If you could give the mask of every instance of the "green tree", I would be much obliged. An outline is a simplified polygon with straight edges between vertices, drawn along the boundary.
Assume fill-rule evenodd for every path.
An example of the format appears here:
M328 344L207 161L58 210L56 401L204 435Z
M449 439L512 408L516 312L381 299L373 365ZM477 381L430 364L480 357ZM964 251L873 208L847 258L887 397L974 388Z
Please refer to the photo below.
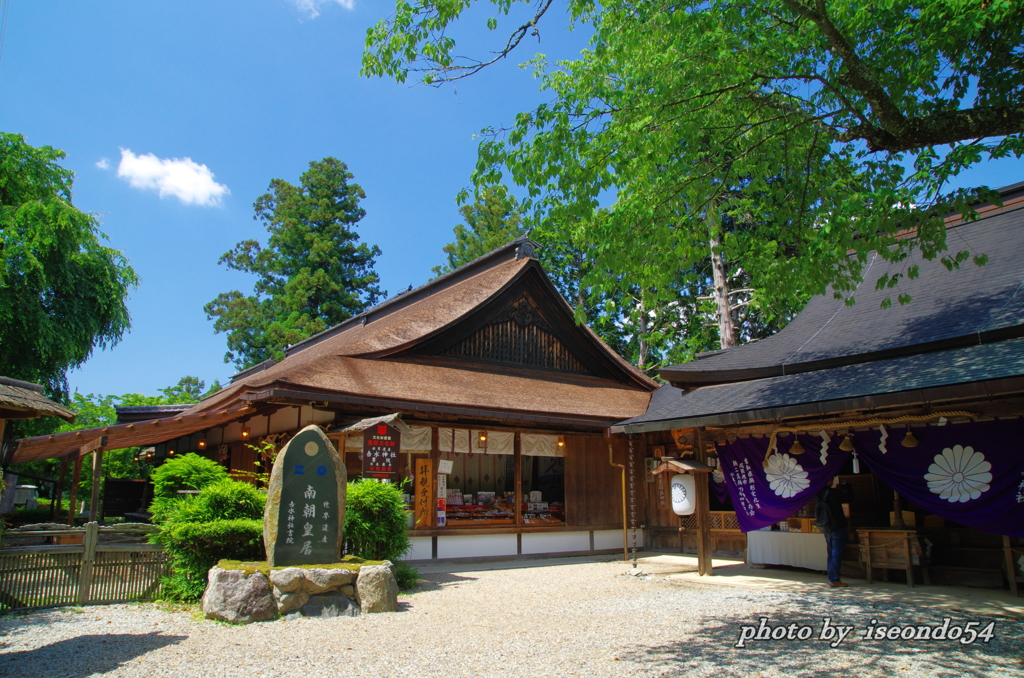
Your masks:
M441 275L462 266L526 233L526 229L523 225L515 197L508 194L507 189L502 186L489 186L482 190L481 197L472 204L464 205L458 209L465 223L454 226L455 242L447 244L443 249L447 257L446 263L433 269L434 275Z
M129 291L136 287L139 280L121 252L102 245L106 237L99 231L97 218L72 206L73 173L59 165L65 153L47 146L31 147L21 135L0 132L0 290L0 374L45 385L48 395L62 400L68 395L66 372L83 364L97 346L105 348L115 345L131 326L126 302ZM20 426L18 433L24 435L29 429Z
M348 183L353 177L344 163L330 157L310 163L309 169L301 175L299 187L278 178L271 181L268 193L256 199L254 219L262 221L270 234L266 248L254 239L241 242L219 259L230 268L257 275L254 294L247 297L238 291L223 293L204 307L209 319L215 318L215 332L226 332L229 349L224 359L242 370L270 358L282 360L285 348L360 313L386 294L378 288L379 278L373 269L375 257L381 255L378 247L360 243L354 229L365 214L358 201L366 196L358 185Z
M485 131L474 179L477 189L511 179L529 191L521 206L539 241L548 234L588 246L594 264L581 283L592 292L624 294L642 291L643 309L672 305L680 277L700 281L701 269L710 262L714 308L704 310L718 323L719 342L725 347L744 332L723 320L752 312L762 328L782 324L803 299L832 285L841 296L853 294L872 249L892 261L903 260L914 247L954 269L972 255L966 250L948 252L942 217L953 209L969 215L971 200L994 197L987 189L948 191L945 182L972 163L1024 152L1024 25L1021 4L1005 1L979 4L957 0L877 3L786 0L700 0L594 3L568 0L570 16L593 29L591 47L576 60L550 65L538 54L533 63L553 101L520 115L509 129ZM422 2L398 4L395 14L369 30L362 72L405 80L411 73L434 85L470 75L509 54L553 6L549 0L534 5L490 59L459 58L449 28L473 3ZM497 17L488 19L489 29L517 9L511 0L492 0ZM901 275L917 275L914 267L875 282L896 289ZM917 239L897 238L899 228L917 229ZM729 280L751 291L739 299Z

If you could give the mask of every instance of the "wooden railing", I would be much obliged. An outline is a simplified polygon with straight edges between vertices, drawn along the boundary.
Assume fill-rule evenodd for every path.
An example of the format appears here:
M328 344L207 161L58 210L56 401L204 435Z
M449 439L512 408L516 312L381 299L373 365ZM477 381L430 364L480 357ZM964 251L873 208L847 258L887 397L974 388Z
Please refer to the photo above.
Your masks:
M725 531L741 533L735 511L709 511L710 529L717 531ZM681 517L681 523L682 527L688 530L696 530L698 527L696 514L686 515Z
M162 592L162 579L169 573L165 555L161 546L140 541L148 534L158 531L158 527L141 524L131 524L103 527L92 521L80 529L54 524L32 525L4 532L3 537L5 546L0 549L0 610L22 609L63 605L82 605L158 599ZM39 544L17 544L26 541L58 542Z

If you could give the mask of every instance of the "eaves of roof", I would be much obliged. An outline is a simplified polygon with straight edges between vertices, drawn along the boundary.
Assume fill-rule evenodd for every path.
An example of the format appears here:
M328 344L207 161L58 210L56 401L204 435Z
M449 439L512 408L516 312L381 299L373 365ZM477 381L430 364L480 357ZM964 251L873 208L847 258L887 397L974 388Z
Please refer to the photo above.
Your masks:
M611 430L630 433L702 426L718 426L768 422L803 417L825 417L842 412L929 405L940 402L1001 397L1024 392L1024 337L996 343L970 346L790 375L702 387L689 391L664 386L652 397L651 406L645 414L620 422Z

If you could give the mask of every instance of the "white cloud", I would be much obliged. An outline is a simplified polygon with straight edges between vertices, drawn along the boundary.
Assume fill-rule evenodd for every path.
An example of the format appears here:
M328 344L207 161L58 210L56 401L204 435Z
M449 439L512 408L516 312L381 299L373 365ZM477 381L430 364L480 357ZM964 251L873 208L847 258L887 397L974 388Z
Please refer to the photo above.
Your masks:
M290 0L298 9L306 14L308 18L312 19L319 16L321 6L330 2L333 2L349 10L354 9L354 0Z
M189 158L160 159L151 153L136 155L128 149L121 149L121 160L116 174L128 182L131 187L146 190L157 190L161 198L171 196L178 198L183 204L195 204L203 206L220 206L223 196L230 193L228 187L213 180L214 176L207 166L196 163Z
M106 170L109 169L109 160L106 158L102 158L95 163L96 167L102 170Z

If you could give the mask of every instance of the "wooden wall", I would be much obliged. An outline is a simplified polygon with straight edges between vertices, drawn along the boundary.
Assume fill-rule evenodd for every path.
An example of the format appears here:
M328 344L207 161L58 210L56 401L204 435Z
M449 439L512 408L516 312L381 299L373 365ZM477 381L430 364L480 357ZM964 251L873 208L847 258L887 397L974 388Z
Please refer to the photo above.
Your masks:
M622 506L621 469L610 464L608 451L609 439L593 436L576 436L566 435L565 478L566 523L572 526L622 526ZM638 443L636 454L637 496L637 523L645 523L646 498L643 477L642 459ZM615 463L626 464L628 446L625 440L616 439L611 442L614 452L613 456Z

